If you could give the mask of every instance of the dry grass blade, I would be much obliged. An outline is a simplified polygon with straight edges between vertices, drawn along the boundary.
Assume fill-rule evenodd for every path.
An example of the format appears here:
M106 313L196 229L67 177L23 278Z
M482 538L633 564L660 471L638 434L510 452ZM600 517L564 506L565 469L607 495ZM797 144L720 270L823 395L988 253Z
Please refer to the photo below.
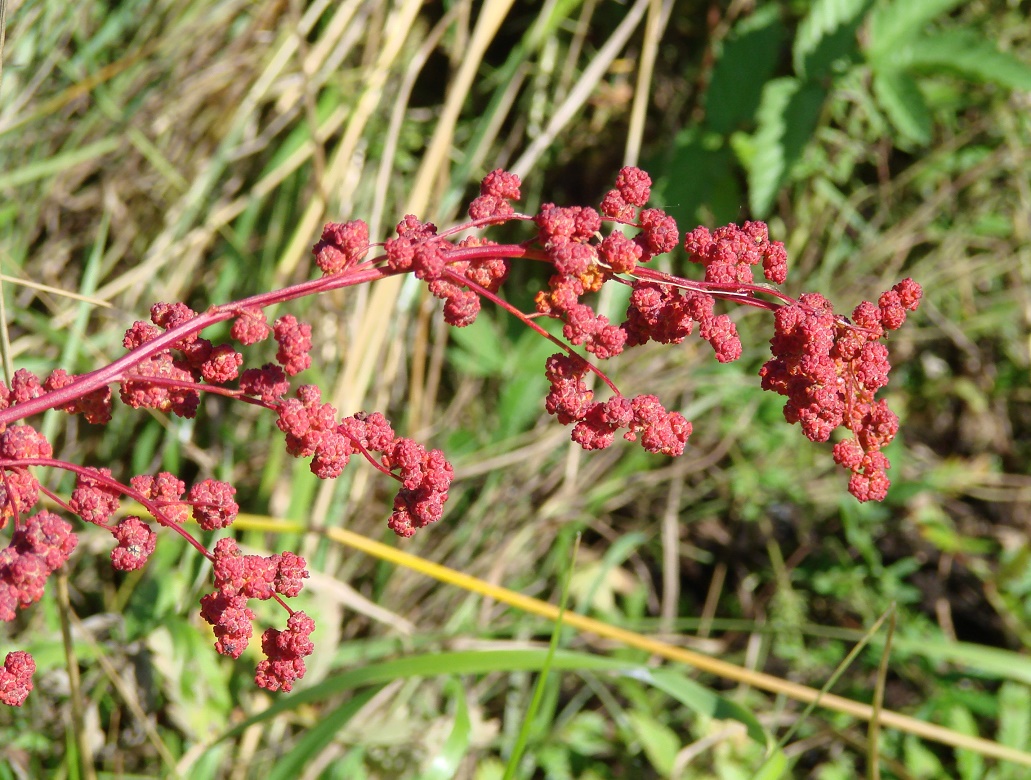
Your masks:
M637 0L605 43L593 58L564 101L553 110L545 128L529 145L509 169L524 178L585 103L643 18L651 0Z
M652 89L652 82L659 44L666 28L673 5L672 0L651 0L645 26L645 35L641 54L639 60L636 86L630 115L624 159L625 165L637 165L639 161L647 114L646 114Z
M889 661L896 623L896 609L893 603L888 616L888 625L885 643L879 664L873 702L873 717L869 720L868 737L868 777L872 780L879 780L881 776L880 767L880 731L882 721L881 717L884 695L889 667Z
M112 304L108 301L91 296L84 295L68 290L0 273L0 282L9 282L13 284L52 294L57 296L103 308L111 308Z

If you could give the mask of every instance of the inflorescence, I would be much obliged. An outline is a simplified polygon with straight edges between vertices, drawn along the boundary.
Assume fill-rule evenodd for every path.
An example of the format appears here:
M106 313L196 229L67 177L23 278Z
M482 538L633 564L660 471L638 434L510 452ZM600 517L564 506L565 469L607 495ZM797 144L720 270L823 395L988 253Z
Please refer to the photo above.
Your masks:
M398 434L379 412L340 416L315 385L301 384L291 392L291 379L311 366L311 327L287 313L269 324L265 309L301 297L408 273L425 282L431 294L442 300L444 320L457 328L473 323L483 300L495 303L559 347L543 366L551 387L543 403L582 448L590 450L611 446L617 433L651 452L679 456L693 428L680 412L667 410L655 395L624 396L597 364L650 341L676 345L697 329L721 363L739 359L743 349L733 320L717 310L717 300L773 311L772 358L760 369L762 387L785 396L784 416L814 442L828 441L839 427L848 433L833 446L834 460L850 472L849 491L860 501L884 499L889 483L883 449L898 432L898 419L875 394L888 382L887 333L900 327L922 297L919 284L908 278L843 318L821 294L807 293L795 300L775 288L787 279L787 254L761 221L688 232L681 241L675 220L658 208L646 208L652 182L645 172L628 166L598 208L543 205L535 215L518 214L512 203L520 197L520 179L500 169L487 175L469 208L470 222L442 232L410 215L397 225L395 238L373 245L363 221L327 224L313 250L321 278L196 313L182 303L160 303L125 332L126 354L108 366L78 377L58 369L42 380L22 368L0 390L0 528L12 525L10 543L0 553L0 619L7 621L41 598L47 577L65 563L77 545L74 526L58 514L38 507L42 495L66 514L108 530L114 538L111 564L123 572L142 568L156 547L155 524L181 535L212 563L214 589L200 600L200 616L213 627L216 651L237 659L252 638L255 618L249 600L276 600L288 611L286 630L267 628L260 639L264 656L254 678L263 689L288 691L303 675L315 622L283 601L298 595L308 574L304 559L289 551L268 556L243 554L232 537L223 535L207 545L186 527L191 518L204 533L229 529L239 510L232 484L207 477L189 487L172 473L134 475L124 482L107 469L55 459L50 441L24 420L48 409L61 409L100 426L112 420L114 386L123 405L194 418L204 391L261 407L274 414L290 456L309 459L311 471L322 480L338 477L355 454L400 484L387 527L403 538L440 519L455 471L443 454ZM498 295L512 262L520 259L548 264L552 274L530 313L518 310ZM21 706L31 689L35 663L27 652L13 651L0 669L0 701ZM598 313L585 298L610 282L631 287L625 320L617 325ZM691 261L704 267L703 280L690 280L645 267L654 258L682 245ZM534 235L521 244L500 245L480 235L456 236L514 220L533 224ZM37 480L35 466L75 473L76 484L69 498L60 497ZM250 366L241 349L270 339L276 342L275 361ZM230 342L215 344L200 335L207 327L231 319ZM593 372L609 390L606 400L597 400L586 379ZM562 323L562 339L550 334L535 321L544 316ZM120 513L122 499L138 502L151 517ZM754 280L759 266L766 282Z

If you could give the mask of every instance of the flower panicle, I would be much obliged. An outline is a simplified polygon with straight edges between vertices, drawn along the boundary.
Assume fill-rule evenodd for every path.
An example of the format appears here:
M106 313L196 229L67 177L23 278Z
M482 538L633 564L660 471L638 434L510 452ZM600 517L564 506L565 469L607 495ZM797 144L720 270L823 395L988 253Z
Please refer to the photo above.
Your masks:
M695 332L710 345L717 362L735 362L744 352L734 320L722 307L736 303L773 312L772 357L760 369L761 387L785 397L784 416L814 442L826 442L840 429L847 433L833 445L833 460L850 473L848 489L859 501L884 500L889 484L884 448L898 433L899 419L876 394L889 382L890 362L884 340L918 307L922 288L910 278L855 308L850 319L837 315L823 295L808 292L795 300L776 288L788 278L787 252L761 221L692 230L682 236L673 217L650 205L652 178L638 167L624 167L596 207L543 204L533 216L515 211L522 187L518 175L499 169L488 174L468 207L469 222L444 231L409 214L383 244L372 244L366 222L328 223L311 251L321 277L198 313L182 302L160 302L123 334L126 355L105 367L78 377L58 368L43 379L21 368L0 389L0 529L11 527L10 541L0 552L0 619L7 621L41 597L48 576L65 564L77 546L73 525L54 511L36 509L42 494L55 499L66 512L113 535L112 565L123 572L141 569L155 550L161 528L179 534L212 562L213 589L200 599L200 615L212 628L216 652L238 659L254 635L253 601L277 600L289 613L285 629L266 628L255 680L263 689L289 691L304 674L315 622L283 601L297 596L309 575L303 558L291 551L268 555L246 553L226 534L241 510L232 482L206 477L188 486L171 472L135 475L122 483L109 468L84 466L57 459L48 438L24 420L45 409L58 409L100 426L111 422L116 398L126 406L189 418L197 416L203 392L263 408L273 414L289 456L306 459L318 479L336 479L357 455L398 484L387 526L402 539L441 520L455 471L443 452L396 433L387 417L376 411L341 415L314 384L292 382L313 365L313 327L288 313L270 321L266 309L295 299L396 274L413 274L441 302L444 321L456 328L473 324L484 301L498 305L559 348L542 366L549 385L543 406L585 451L612 447L618 434L652 453L675 457L685 452L693 424L652 394L623 395L599 365L647 342L678 345ZM544 263L550 272L529 313L516 308L499 295L514 261ZM0 701L19 707L32 688L33 660L26 652L13 651L0 669ZM597 312L594 297L607 283L629 286L629 301L621 322ZM651 261L680 247L703 272L700 281L657 271ZM41 466L73 472L76 484L65 502L41 486L34 471ZM531 236L520 244L499 244L481 233L509 221L525 224ZM207 327L228 321L228 341L215 344L203 335ZM120 505L128 497L150 513L125 514ZM558 321L561 338L538 325L540 316ZM190 530L191 519L202 533L222 535L208 546ZM274 351L274 359L250 361L248 354ZM589 373L606 387L591 387Z

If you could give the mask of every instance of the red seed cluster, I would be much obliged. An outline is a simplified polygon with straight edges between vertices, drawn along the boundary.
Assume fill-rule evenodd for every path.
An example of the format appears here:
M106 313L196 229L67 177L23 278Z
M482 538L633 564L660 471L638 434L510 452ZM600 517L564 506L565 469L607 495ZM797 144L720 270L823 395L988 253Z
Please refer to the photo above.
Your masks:
M42 511L24 521L23 525L15 530L7 547L0 551L0 621L13 621L17 609L31 605L42 597L46 581L53 572L65 563L77 544L70 523L50 512Z
M387 526L400 537L410 537L418 530L440 519L454 473L453 468L440 450L427 450L412 439L396 436L386 419L379 413L360 413L342 420L339 429L368 457L374 454L382 455L379 462L385 470L398 472L395 476L402 485L394 501L394 509Z
M602 265L599 244L595 239L602 226L600 213L589 207L561 207L545 203L535 218L538 229L538 239L556 272L549 280L549 290L538 293L536 303L538 313L564 321L563 336L572 345L582 346L601 360L620 354L626 341L626 333L603 315L597 314L592 307L579 299L586 294L597 292L614 271ZM641 255L630 250L620 251L617 240L608 247L617 258L617 264L633 266Z
M200 399L199 392L195 385L200 382L220 383L234 379L243 358L227 347L214 347L211 342L195 333L185 333L168 348L154 352L128 369L120 387L120 399L132 408L149 408L187 418L195 417ZM126 333L122 344L131 351L143 347L165 332L190 325L199 315L182 302L155 304L151 310L151 323L137 321Z
M148 500L160 510L160 515L166 522L181 525L185 523L190 514L188 505L180 501L186 490L185 483L169 472L161 472L155 476L143 475L134 476L130 480L131 487L143 498Z
M322 404L318 387L307 385L298 388L297 397L281 401L276 407L278 427L285 433L287 452L295 457L312 457L310 470L321 479L336 478L347 465L352 454L358 451L385 471L399 471L395 476L401 484L388 525L399 536L410 537L417 530L441 519L454 469L439 450L428 451L414 440L397 436L383 414L358 414L336 421L336 410L329 404Z
M112 550L111 557L113 568L124 571L132 571L142 568L156 547L156 535L150 526L137 516L128 516L120 521L112 532L117 542L117 546Z
M616 188L608 192L602 201L601 208L602 214L609 219L624 221L632 221L637 213L635 207L643 207L648 201L650 197L651 178L646 172L635 167L628 166L620 170L616 179Z
M417 247L423 244L434 243L440 240L437 236L437 227L432 223L421 223L414 215L406 215L404 219L396 225L397 238L388 239L384 244L384 248L388 267L394 271L403 272L412 270Z
M215 639L214 650L237 659L250 642L254 632L255 613L247 604L248 600L268 601L279 596L293 597L299 594L302 582L308 575L303 558L291 552L269 555L244 555L234 539L227 537L216 541L211 551L214 591L200 598L201 615L212 627ZM259 664L255 680L261 686L274 690L287 689L304 674L304 664L291 665L291 675L277 665L285 660L286 648L298 649L297 626L302 624L310 636L315 624L310 618L293 619L304 612L293 612L287 622L287 632L281 632L294 638L284 641L284 648L273 642L270 647L262 637L262 650L268 658ZM303 655L309 655L312 649L309 642ZM279 680L277 685L270 684L270 680Z
M369 233L368 226L364 221L357 220L345 223L326 223L320 241L315 244L312 250L317 264L325 275L338 274L357 264L369 249Z
M685 236L684 247L692 261L705 266L705 280L710 283L728 285L753 283L753 266L761 263L765 277L778 285L785 281L787 271L785 246L780 241L770 242L767 225L761 222L745 222L744 226L728 225L711 232L705 227L698 227Z
M250 368L243 371L240 378L239 387L242 394L260 399L265 405L272 406L288 392L290 384L283 370L278 364L268 363L259 368Z
M893 440L898 430L898 420L883 401L874 400L876 392L887 384L890 366L886 347L879 340L887 331L897 329L905 321L905 312L915 310L921 297L920 286L908 278L881 296L881 304L861 303L853 312L854 323L835 315L830 303L818 293L803 294L797 303L779 308L775 313L775 334L771 341L772 358L760 371L762 387L788 397L783 411L789 423L799 423L805 436L813 441L827 441L835 429L842 426L852 432L853 438L836 443L834 450L835 461L852 472L848 490L861 501L885 499L890 482L886 473L891 464L880 450Z
M22 459L49 458L52 454L52 447L45 437L27 424L22 424L9 427L0 434L0 458L13 460Z
M431 223L422 223L410 214L396 226L397 237L386 241L384 245L388 267L396 271L410 271L418 278L427 282L429 291L436 297L444 301L444 320L454 327L464 327L473 323L480 310L480 294L496 292L508 274L508 262L485 252L483 257L471 259L454 256L457 250L494 246L495 242L476 236L470 236L456 244L438 236L436 226ZM505 199L513 192L518 193L519 180L512 173L501 177L502 172L498 172L499 178L488 188L491 192L483 196L502 211L492 211L483 218L498 214L506 210L499 205L503 203L511 214L511 207Z
M4 408L9 405L23 404L40 396L44 390L38 377L25 369L17 369L12 377L9 394L4 387L7 398Z
M0 530L7 526L8 521L27 513L35 506L39 497L39 484L35 477L26 468L10 467L2 474L3 478L0 482Z
M443 313L444 321L455 327L464 327L473 323L480 310L480 294L469 287L471 283L479 290L493 293L498 290L508 274L508 264L501 258L484 257L471 260L448 260L446 274L429 282L428 289L436 297L444 301ZM470 236L458 243L455 248L460 249L493 246L495 242L476 236Z
M258 664L255 681L258 686L271 691L281 690L288 692L292 689L293 683L306 673L303 658L313 653L314 645L309 639L316 625L313 620L303 612L296 611L287 619L287 628L284 632L270 627L262 634L262 650L267 658Z
M71 414L82 414L87 421L93 424L104 425L112 419L112 395L111 388L105 385L97 390L79 397L61 407L61 410ZM55 369L43 383L43 390L48 393L62 388L72 384L77 377L69 374L63 369Z
M654 395L642 395L631 398L616 396L603 403L593 401L593 393L583 380L588 370L586 361L559 353L548 358L545 373L552 386L546 400L546 409L563 424L574 424L571 438L586 450L601 449L612 445L616 431L627 429L622 438L634 442L640 434L642 446L648 451L673 456L682 455L687 439L692 431L692 426L679 412L668 412Z
M277 407L278 418L277 425L286 435L287 452L294 457L312 457L311 471L322 480L337 477L347 465L353 450L350 439L339 431L334 407L327 403L322 405L319 387L312 385L305 385L298 388L297 397L281 401Z
M81 472L77 474L76 483L69 502L70 509L86 522L104 526L119 508L121 493L117 488L112 486L112 474L110 469L101 468L97 469L87 469L85 473Z
M214 384L224 384L235 380L239 373L239 369L243 362L243 356L239 353L229 344L224 344L212 348L208 357L202 364L200 370L202 376L205 381Z
M245 346L256 344L268 338L272 331L268 324L264 311L260 308L251 306L242 308L239 312L231 327L230 333L231 337Z
M652 340L661 343L679 343L691 333L696 322L700 323L699 334L713 346L718 362L730 362L739 358L743 350L735 325L726 314L716 315L714 311L715 300L711 295L701 292L689 292L656 284L640 283L635 286L629 302L626 321L622 327L628 333L627 342L630 347Z
M491 219L491 224L500 224L504 222L516 212L509 201L518 200L521 196L520 189L521 183L518 175L498 169L488 174L481 182L480 195L471 202L468 212L473 220Z
M234 521L240 507L233 499L237 490L228 483L213 479L206 479L191 486L188 495L188 502L192 507L193 517L204 530L214 530L227 527Z
M22 651L12 651L7 654L4 665L0 670L0 701L10 706L21 706L34 686L32 680L36 667L34 661L29 653Z
M310 367L311 363L310 352L312 348L311 333L311 326L306 323L299 322L293 315L285 315L276 320L273 327L274 337L279 346L276 356L277 360L287 374L293 376Z
M410 537L419 529L438 521L442 517L444 504L448 498L448 491L454 476L454 470L441 451L436 449L427 451L422 445L409 438L398 437L384 454L382 461L386 468L399 470L398 477L402 485L394 500L393 511L387 526L400 537Z

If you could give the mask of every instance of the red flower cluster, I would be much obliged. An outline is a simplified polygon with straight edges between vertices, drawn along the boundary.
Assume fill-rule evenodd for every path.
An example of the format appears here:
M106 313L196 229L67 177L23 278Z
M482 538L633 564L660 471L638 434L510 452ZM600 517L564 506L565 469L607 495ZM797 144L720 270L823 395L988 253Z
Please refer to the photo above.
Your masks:
M716 312L717 303L737 303L774 312L773 358L761 370L763 388L786 395L785 416L814 441L826 441L839 426L853 434L834 446L834 459L852 473L848 489L860 500L882 500L888 485L883 447L897 434L898 420L875 395L888 381L889 362L883 336L901 326L920 301L920 286L908 279L854 310L851 321L836 315L822 295L806 294L795 300L752 276L760 265L766 281L780 285L787 276L786 252L761 222L690 231L682 242L690 260L704 266L704 280L690 280L649 268L652 258L676 249L680 238L676 222L660 209L647 207L652 179L642 170L627 166L597 207L543 205L535 215L517 214L513 202L521 196L518 176L500 169L489 173L468 210L472 221L440 233L434 225L406 215L379 256L370 258L369 227L359 220L327 224L312 251L322 277L196 313L183 303L155 303L148 322L135 322L124 334L125 357L80 377L58 369L43 381L22 368L13 375L10 389L0 382L0 527L14 526L10 543L0 554L0 619L11 620L18 609L39 600L46 578L66 561L76 544L70 523L47 511L30 516L42 492L72 514L113 534L112 564L123 571L141 568L155 549L157 533L140 515L118 516L122 496L140 503L159 525L179 534L212 561L215 589L201 600L201 614L214 630L217 651L238 658L254 633L250 599L279 601L290 613L285 630L266 629L255 680L264 688L289 690L303 674L314 622L282 601L297 595L307 574L304 560L290 552L269 556L243 555L231 537L219 539L210 551L186 529L190 514L204 532L228 528L240 510L230 483L203 478L189 488L173 474L135 475L125 485L106 468L88 468L54 458L50 442L22 420L49 409L60 409L100 425L111 420L113 383L125 404L193 418L203 392L266 408L275 414L290 455L311 459L311 472L324 479L337 477L356 453L399 483L388 526L403 538L440 519L455 471L441 452L396 434L382 413L360 413L341 419L314 384L302 384L290 398L290 378L311 367L312 328L288 313L269 325L266 308L302 297L410 272L443 302L444 320L457 328L474 322L483 299L497 304L561 348L544 366L550 386L544 405L586 450L609 447L619 433L653 453L680 456L691 433L691 423L651 395L624 396L604 372L573 349L578 346L599 362L649 342L678 344L697 327L721 363L739 359L743 348L730 315ZM548 285L536 295L534 312L524 313L498 295L512 262L520 258L549 265ZM33 661L24 653L10 653L0 675L0 700L19 705L32 686ZM624 321L616 324L594 310L590 297L609 282L632 288ZM458 240L459 233L509 222L533 223L535 234L524 243L502 245L476 234ZM66 503L40 485L29 468L61 468L76 473L76 485ZM255 346L271 337L276 341L275 361L249 368L237 346ZM232 343L214 344L200 334L210 326L229 321ZM585 379L590 370L609 388L608 400L596 400ZM562 338L552 335L535 321L543 315L561 322Z
M348 223L329 223L324 227L321 239L313 248L316 262L324 274L338 274L357 264L369 249L369 233L367 224L359 219Z
M593 391L589 390L583 379L589 367L585 360L559 353L548 358L546 372L552 388L546 398L546 410L564 424L575 423L571 437L586 450L606 448L613 443L616 431L626 428L624 439L634 442L640 433L642 446L649 452L677 456L683 453L686 442L692 431L692 425L679 412L668 412L654 395L640 395L631 399L617 395L604 402L593 402Z
M627 345L634 346L653 340L660 343L679 343L691 333L696 322L700 324L699 334L712 345L718 362L730 362L740 358L742 347L735 325L726 314L714 315L715 300L712 295L702 292L691 292L651 283L639 283L634 288L627 311L627 320L622 327L627 333Z
M787 256L783 242L770 242L766 223L748 221L742 226L728 225L711 232L705 227L699 227L685 235L684 246L691 261L705 266L705 282L726 285L749 285L753 283L753 266L761 263L766 279L779 285L785 281L787 272Z
M7 654L4 665L0 670L0 701L10 706L21 706L33 688L32 678L36 669L34 661L29 653L22 651L14 651Z
M303 612L298 611L291 614L287 621L287 628L284 632L273 628L266 629L262 636L262 650L267 659L258 663L255 678L256 683L261 687L271 691L282 690L288 692L292 690L294 681L303 677L306 670L303 658L313 652L314 646L309 638L315 627L314 621Z
M361 413L336 421L336 410L329 404L322 404L319 388L307 384L298 389L297 398L281 401L276 408L278 415L277 425L286 434L287 452L295 457L312 457L311 471L322 479L337 477L347 465L352 454L357 451L385 472L400 471L395 477L401 484L388 525L398 536L409 537L418 529L440 520L454 471L440 450L427 451L414 440L396 436L384 415ZM378 461L373 454L381 455Z
M496 246L493 242L473 235L456 244L437 234L436 226L431 223L420 223L416 217L409 215L396 226L397 237L386 241L384 246L388 268L396 272L412 272L417 278L427 281L430 293L445 302L443 313L446 322L458 328L472 324L480 310L480 295L495 293L507 276L508 266L503 258L495 257L488 250L477 256L476 248ZM505 201L501 195L491 193L483 196L498 210ZM497 193L510 193L510 189L500 188Z
M518 176L497 168L482 180L480 187L480 195L471 202L468 211L471 218L476 221L488 220L490 224L501 224L516 214L510 202L521 197L520 187L521 183Z
M72 414L82 414L89 423L103 425L111 420L112 397L111 388L106 385L92 392L79 397L62 407L62 411ZM41 388L48 393L71 385L77 377L69 374L64 369L55 369L43 383Z
M17 609L27 607L41 598L47 578L65 563L76 545L76 538L69 523L53 513L42 511L28 519L14 532L8 546L0 551L0 621L13 621Z
M380 413L367 414L360 413L341 421L340 429L367 457L376 452L381 454L380 466L388 472L399 471L395 476L402 486L394 500L394 510L387 525L398 536L410 538L417 530L440 520L454 474L453 468L440 450L427 450L420 444L411 439L395 436L391 427Z
M854 309L852 323L835 315L829 302L817 293L804 294L797 303L781 307L775 313L775 334L771 341L772 359L761 368L762 387L788 397L783 411L789 423L799 423L805 436L816 443L828 440L835 428L846 427L855 437L838 442L834 449L835 461L852 472L848 490L861 501L885 499L890 482L886 474L890 463L880 450L893 440L898 430L898 418L874 394L888 382L889 361L886 347L880 341L887 331L899 328L905 320L906 312L916 310L922 293L919 284L907 278L882 295L878 306L865 301Z
M276 598L278 594L292 598L300 592L303 579L308 577L304 559L290 552L269 556L243 555L232 538L221 538L212 550L215 591L201 598L201 615L213 627L216 638L215 649L221 654L236 658L246 649L252 635L255 614L247 605L248 599L265 600ZM305 670L302 657L311 654L313 647L308 639L315 623L302 612L291 611L285 633L268 628L261 644L267 659L259 663L255 678L258 686L272 690L291 690L293 682L303 676ZM282 646L268 637L286 636Z

